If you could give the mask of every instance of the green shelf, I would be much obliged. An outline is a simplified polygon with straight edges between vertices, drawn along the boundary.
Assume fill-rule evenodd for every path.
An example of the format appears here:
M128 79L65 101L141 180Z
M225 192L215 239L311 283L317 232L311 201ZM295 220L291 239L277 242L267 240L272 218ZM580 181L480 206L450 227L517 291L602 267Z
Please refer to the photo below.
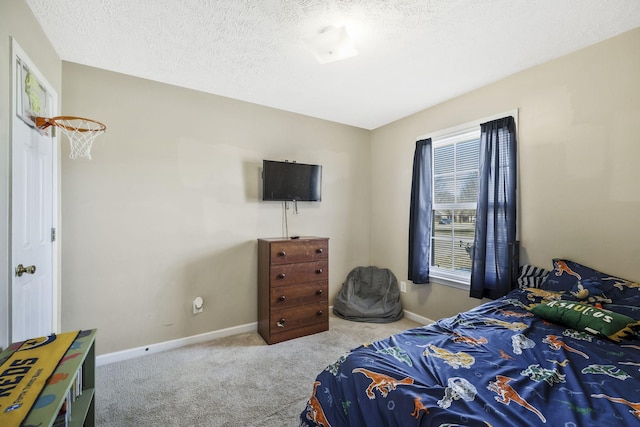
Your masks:
M67 426L76 426L95 427L95 410L94 406L95 388L95 337L97 330L93 329L80 332L63 357L50 378L54 377L60 379L53 384L47 383L36 400L38 407L32 408L23 422L22 426L52 427L79 373L82 379L81 392L70 405L71 411L71 417ZM0 360L6 360L22 343L14 343L6 350L0 354Z

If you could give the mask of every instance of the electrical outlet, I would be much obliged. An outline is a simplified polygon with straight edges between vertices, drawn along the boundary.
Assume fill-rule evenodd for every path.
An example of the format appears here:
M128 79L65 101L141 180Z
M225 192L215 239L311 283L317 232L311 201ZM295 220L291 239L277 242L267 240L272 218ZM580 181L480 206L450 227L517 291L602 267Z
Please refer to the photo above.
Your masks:
M193 301L193 313L195 314L203 312L203 299L200 297L196 297Z
M407 289L407 283L405 281L401 281L400 284L400 290L402 293L406 293Z

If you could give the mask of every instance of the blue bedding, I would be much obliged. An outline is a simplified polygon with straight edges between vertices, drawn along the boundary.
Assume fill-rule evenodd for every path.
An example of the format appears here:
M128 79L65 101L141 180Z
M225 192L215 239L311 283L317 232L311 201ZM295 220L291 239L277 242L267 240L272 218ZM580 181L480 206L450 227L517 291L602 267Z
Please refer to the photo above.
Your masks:
M567 426L618 425L623 426L640 425L640 341L635 334L616 342L544 320L530 312L527 307L556 298L556 294L538 289L517 289L504 297L427 326L411 329L380 341L363 345L350 351L318 375L313 385L311 398L301 416L301 426L531 426L538 425ZM639 308L616 305L615 309L637 320L640 316Z

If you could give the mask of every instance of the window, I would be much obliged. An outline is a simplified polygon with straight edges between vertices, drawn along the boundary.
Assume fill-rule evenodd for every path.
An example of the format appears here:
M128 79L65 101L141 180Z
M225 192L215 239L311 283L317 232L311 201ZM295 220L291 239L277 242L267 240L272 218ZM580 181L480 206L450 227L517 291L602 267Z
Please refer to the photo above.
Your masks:
M516 138L517 109L418 137L414 153L409 220L408 278L415 284L428 284L432 279L441 284L470 289L470 296L490 294L493 284L507 285L509 275L503 273L508 266L503 262L509 245L516 240L516 190L515 186L516 168ZM497 198L490 198L490 189L498 184ZM483 246L473 247L477 239L481 239ZM472 263L474 258L483 260L477 264ZM480 172L487 175L481 179Z
M430 276L447 279L468 284L470 280L473 253L479 174L479 159L480 127L474 126L473 128L442 136L433 140L432 213L431 255Z

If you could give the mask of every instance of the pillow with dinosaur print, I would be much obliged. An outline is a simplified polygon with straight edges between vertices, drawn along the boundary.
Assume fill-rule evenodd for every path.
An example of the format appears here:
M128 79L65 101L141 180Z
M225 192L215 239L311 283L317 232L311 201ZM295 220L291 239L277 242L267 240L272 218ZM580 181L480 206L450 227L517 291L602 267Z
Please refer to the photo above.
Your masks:
M549 273L541 287L544 290L569 292L577 299L594 303L599 302L640 306L640 284L605 273L599 271L570 260L562 259L553 259L554 269Z
M629 336L635 335L635 329L640 328L640 322L628 316L603 309L587 304L574 301L562 300L557 300L532 306L530 311L544 319L564 325L576 330L590 333L594 335L605 337L617 342Z

